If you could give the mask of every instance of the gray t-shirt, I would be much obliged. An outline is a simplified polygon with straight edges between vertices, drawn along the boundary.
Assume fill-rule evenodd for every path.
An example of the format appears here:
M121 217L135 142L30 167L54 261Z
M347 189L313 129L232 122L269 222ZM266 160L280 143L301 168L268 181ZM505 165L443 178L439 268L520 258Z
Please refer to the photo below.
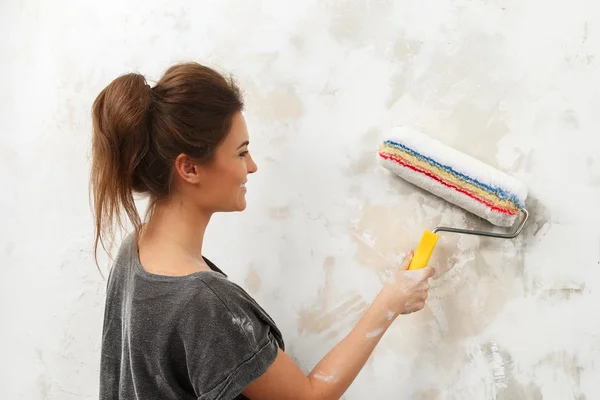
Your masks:
M161 276L149 273L141 267L134 234L129 234L122 244L108 279L102 342L100 373L100 400L153 400L188 399L213 400L246 399L241 393L248 384L262 375L275 359L279 348L285 349L281 333L274 322L247 292L233 282L211 262L204 259L213 271L203 271L180 277Z

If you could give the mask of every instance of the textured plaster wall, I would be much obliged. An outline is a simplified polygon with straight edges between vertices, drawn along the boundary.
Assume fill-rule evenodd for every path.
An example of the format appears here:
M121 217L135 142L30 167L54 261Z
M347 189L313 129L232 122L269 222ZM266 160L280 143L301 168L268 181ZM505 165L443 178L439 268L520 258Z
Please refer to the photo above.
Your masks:
M439 272L425 310L396 320L347 394L345 399L497 399L592 400L600 398L600 81L600 9L596 2L580 0L478 1L113 1L6 1L0 7L1 38L0 143L0 264L1 356L0 399L96 399L100 337L105 285L91 257L92 225L87 189L91 102L98 92L116 75L136 69L155 81L170 63L194 59L235 73L246 92L248 125L259 173L249 179L247 212L216 217L209 229L205 253L250 291L282 327L290 352L306 372L348 332L405 252L416 245L423 230L440 224L475 227L487 226L452 206L390 176L375 163L376 147L391 124L405 123L523 180L530 189L530 222L522 236L513 241L443 235L431 263Z

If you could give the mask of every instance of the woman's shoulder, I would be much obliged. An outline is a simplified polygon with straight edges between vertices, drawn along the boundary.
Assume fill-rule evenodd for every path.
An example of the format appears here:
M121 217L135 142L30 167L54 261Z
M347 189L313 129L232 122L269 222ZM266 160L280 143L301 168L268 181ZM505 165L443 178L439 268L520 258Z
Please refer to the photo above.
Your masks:
M205 259L212 270L199 274L199 282L198 295L188 311L193 313L198 311L198 308L202 309L204 313L214 316L214 312L228 315L232 322L245 330L244 327L263 325L264 327L256 330L266 329L272 333L279 343L280 347L284 348L281 332L278 328L276 323L263 307L242 287L229 279L225 273L220 272L210 260ZM210 307L212 311L205 309Z
M213 270L197 274L197 294L187 307L183 316L180 320L180 336L188 352L189 375L196 392L206 397L221 395L231 398L238 395L251 382L263 373L276 357L280 348L284 351L284 345L281 333L276 324L258 304L242 287L228 279L226 275Z
M246 313L251 311L258 314L266 313L251 295L242 287L233 281L213 263L205 257L205 260L212 270L198 274L199 282L196 283L201 287L198 292L205 292L205 296L210 297L213 302L218 302L223 307L233 314ZM202 302L202 298L197 299Z

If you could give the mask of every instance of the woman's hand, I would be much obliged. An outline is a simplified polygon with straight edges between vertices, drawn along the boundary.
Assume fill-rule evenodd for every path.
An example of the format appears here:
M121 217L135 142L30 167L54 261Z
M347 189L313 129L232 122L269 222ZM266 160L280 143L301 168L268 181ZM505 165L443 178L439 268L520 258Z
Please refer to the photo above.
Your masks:
M426 267L418 270L407 270L414 253L411 251L405 257L393 279L384 286L381 293L386 300L389 309L394 316L416 312L422 309L428 296L428 291L430 287L428 281L435 273L434 269L430 267Z

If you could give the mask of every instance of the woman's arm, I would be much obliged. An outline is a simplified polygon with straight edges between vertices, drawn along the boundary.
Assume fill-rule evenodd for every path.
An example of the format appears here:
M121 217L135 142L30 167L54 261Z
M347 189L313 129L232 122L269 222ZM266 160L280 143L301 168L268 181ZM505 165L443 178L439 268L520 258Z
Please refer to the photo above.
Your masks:
M406 271L412 257L412 251L404 260L395 280L385 285L360 320L347 336L330 351L326 355L315 367L307 377L284 352L280 351L276 359L266 372L246 388L243 395L254 400L269 400L273 399L284 400L300 399L305 400L327 400L339 399L348 388L365 364L384 333L399 314L411 313L423 309L429 287L428 280L435 272L429 267L415 271Z

